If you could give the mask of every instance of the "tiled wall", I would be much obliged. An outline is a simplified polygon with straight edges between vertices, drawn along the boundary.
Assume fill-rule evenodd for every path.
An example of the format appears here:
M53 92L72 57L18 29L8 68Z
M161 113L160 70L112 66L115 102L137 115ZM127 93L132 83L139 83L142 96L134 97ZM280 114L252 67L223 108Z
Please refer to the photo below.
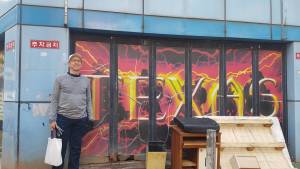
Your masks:
M14 27L8 30L5 34L5 44L12 43L14 43L14 48L5 51L5 57L4 76L4 101L17 101L18 97L18 93L19 73L19 36L20 26L14 26Z
M287 89L288 117L288 134L289 138L288 143L292 159L297 161L298 163L300 160L300 147L298 143L299 143L300 139L299 133L300 129L300 111L299 113L300 107L300 94L299 96L300 91L299 87L298 87L300 83L300 59L296 59L296 53L300 53L300 44L299 42L295 42L288 45L287 52Z
M19 0L1 0L0 3L0 17L3 15L9 10L17 4L19 3Z
M68 30L64 28L38 27L33 26L22 26L22 45L21 80L21 101L49 101L49 96L52 91L52 87L56 76L63 73L67 71L67 61L69 44L68 39ZM40 40L59 41L59 49L50 49L30 48L30 40Z
M281 24L281 23L289 25L300 26L300 20L298 16L298 6L300 6L300 1L296 0L284 0L281 5L281 0L248 0L246 1L234 0L163 0L165 1L157 0L86 0L68 0L68 8L84 9L89 10L113 12L146 15L164 16L186 18L194 18L218 20L223 20L248 22L276 24ZM55 7L59 7L63 8L65 4L64 0L54 0L50 1L40 0L22 0L22 4L27 5L31 5ZM8 0L6 1L0 1L0 16L3 14L13 6L20 2L17 0Z
M50 134L49 129L47 109L55 78L59 75L67 72L67 60L69 52L69 32L67 28L32 26L28 26L22 25L21 29L19 25L8 30L5 34L5 45L12 42L14 43L14 47L10 49L5 48L4 85L4 106L3 129L3 142L2 169L16 168L17 159L19 156L19 163L20 167L25 169L40 168L49 168L43 162L44 155L47 142L47 138ZM31 48L31 40L40 41L59 41L59 47L50 49L48 48ZM21 48L22 53L19 52ZM19 152L17 149L19 146Z

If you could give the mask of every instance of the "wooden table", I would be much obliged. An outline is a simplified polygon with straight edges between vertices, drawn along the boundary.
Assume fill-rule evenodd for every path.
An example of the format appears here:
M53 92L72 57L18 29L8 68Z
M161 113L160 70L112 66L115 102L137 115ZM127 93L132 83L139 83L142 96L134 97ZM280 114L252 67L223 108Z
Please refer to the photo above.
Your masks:
M171 165L172 169L181 169L186 166L185 165L182 158L183 158L183 149L187 149L192 152L189 155L189 160L190 160L195 164L193 165L188 167L198 168L198 164L199 154L198 152L199 148L206 148L207 144L206 137L207 139L207 135L206 133L202 134L198 133L191 133L185 132L175 125L172 125L171 128L172 128L171 147ZM216 132L216 140L217 156L216 160L217 164L217 169L220 169L220 154L221 138L221 134L220 132Z

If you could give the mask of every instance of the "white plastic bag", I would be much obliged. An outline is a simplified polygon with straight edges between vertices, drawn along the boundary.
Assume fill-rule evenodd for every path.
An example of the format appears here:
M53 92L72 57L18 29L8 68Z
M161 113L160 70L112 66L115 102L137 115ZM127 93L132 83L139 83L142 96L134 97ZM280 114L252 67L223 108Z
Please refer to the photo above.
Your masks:
M48 138L48 143L46 151L45 160L43 161L47 164L54 166L58 166L62 164L61 150L62 148L62 140L58 138Z

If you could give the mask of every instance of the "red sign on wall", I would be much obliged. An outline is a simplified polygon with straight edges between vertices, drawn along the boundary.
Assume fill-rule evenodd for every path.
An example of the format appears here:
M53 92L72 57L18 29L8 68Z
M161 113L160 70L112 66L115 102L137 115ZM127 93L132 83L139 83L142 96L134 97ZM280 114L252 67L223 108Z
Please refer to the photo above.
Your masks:
M300 57L300 53L296 53L296 59L298 59L299 61Z
M6 44L6 51L9 51L15 49L15 41L11 41L7 43Z
M55 49L59 49L59 41L55 41L41 40L31 40L30 43L30 47L33 48L40 48Z

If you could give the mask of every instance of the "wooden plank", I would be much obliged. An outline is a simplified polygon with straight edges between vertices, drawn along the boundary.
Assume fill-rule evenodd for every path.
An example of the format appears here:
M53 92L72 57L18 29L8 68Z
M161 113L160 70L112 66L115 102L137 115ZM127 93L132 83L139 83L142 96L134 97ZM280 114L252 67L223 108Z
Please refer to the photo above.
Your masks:
M262 125L267 125L265 126L270 127L273 123L271 119L267 118L252 118L254 119L249 118L233 117L229 118L223 117L221 117L212 116L208 118L210 118L214 120L221 125L228 125L232 124L239 125L245 124L244 125L250 124L253 125L257 124Z
M183 146L183 148L206 148L207 144L206 141L192 140L186 140L188 141L184 141ZM220 145L220 143L216 143L216 145Z
M199 141L195 140L191 141L190 140L188 141L184 141L183 148L205 148L207 143L205 142L207 141Z
M252 136L252 135L248 129L247 127L235 127L232 129L234 134L237 141L238 142L255 142L253 137Z
M284 148L285 146L286 145L282 142L265 143L254 142L250 143L228 143L222 142L221 145L222 148L246 148L250 147L257 148Z
M259 149L260 153L262 153L265 159L270 167L271 168L281 169L282 168L288 168L289 166L288 161L283 154L283 152L281 151L277 151L272 149L268 149L262 148L263 149Z
M248 151L244 148L224 148L224 149L221 154L221 165L222 169L232 169L232 167L230 161L233 156L233 155L250 156L256 156L260 167L263 169L289 169L291 168L288 163L288 161L284 156L282 152L283 151L276 151L275 149L265 148L257 148L252 151Z
M225 126L221 127L220 131L222 134L222 142L229 142L233 143L240 142L260 142L258 143L276 142L275 138L272 136L271 129L260 126L255 126L249 127L251 126L244 127L228 126Z
M206 158L206 168L209 169L215 169L216 167L216 131L211 129L208 129L207 132L207 144L206 153L207 151Z
M182 163L182 167L195 167L198 165L194 162L189 160L183 160Z
M260 169L260 167L257 159L256 156L252 156L238 155L234 155L230 161L233 169Z
M225 142L237 142L237 141L233 132L233 131L232 127L226 126L223 127L223 125L220 129L220 131L222 134L222 140L220 141Z
M254 141L257 142L276 142L275 138L272 135L272 133L271 128L261 127L248 127L248 129L252 136Z
M206 148L199 148L198 151L198 166L197 164L198 168L196 169L206 169L206 163L205 165L206 157Z

